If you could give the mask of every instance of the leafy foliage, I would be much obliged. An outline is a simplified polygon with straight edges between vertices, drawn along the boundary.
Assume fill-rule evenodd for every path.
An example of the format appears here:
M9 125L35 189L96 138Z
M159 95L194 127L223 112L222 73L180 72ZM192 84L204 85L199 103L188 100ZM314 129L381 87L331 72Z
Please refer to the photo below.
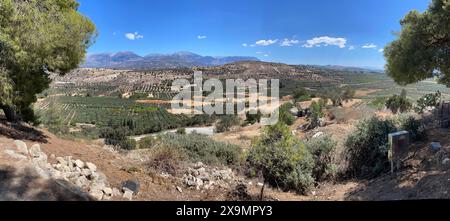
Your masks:
M248 155L247 160L250 166L261 172L264 178L265 182L272 186L281 188L286 191L290 190L294 190L300 193L305 193L314 183L314 179L311 174L314 166L314 159L305 146L294 137L292 135L288 126L282 123L279 123L275 125L266 127L264 132L260 139L254 144Z
M421 81L434 76L438 73L442 84L450 85L450 12L450 2L447 0L432 0L432 2L427 10L422 13L415 10L408 13L401 21L402 30L398 35L398 39L386 46L384 52L387 62L386 68L388 75L394 79L398 83L404 85Z
M229 131L231 127L239 124L239 120L238 116L233 114L234 115L223 115L220 119L216 126L216 132L220 133L224 132Z
M258 110L256 114L252 114L249 112L246 113L246 123L250 124L254 124L258 122L259 123L262 117L262 113Z
M333 104L333 106L342 106L344 101L345 102L351 100L355 95L355 90L351 87L347 85L340 87L333 87L330 89L326 90L326 91L323 97L331 100Z
M300 88L302 89L298 89L294 92L293 97L295 102L299 102L308 101L316 95L312 94L304 88Z
M294 123L295 119L295 118L290 111L290 109L294 107L293 104L289 103L288 103L281 105L279 109L279 121L287 125L291 125Z
M362 121L356 125L356 129L350 134L345 142L346 149L345 152L345 157L348 163L347 172L348 175L361 178L375 176L381 173L389 165L388 160L388 134L396 131L396 126L392 120L381 120L375 117Z
M412 108L412 104L410 100L406 97L406 90L402 90L402 92L400 96L398 95L394 95L390 97L386 100L385 106L395 114L399 113L404 113L408 111Z
M193 133L193 134L184 135L168 133L169 134L162 135L158 138L160 143L167 146L177 148L181 151L185 153L192 162L198 162L200 161L208 164L223 165L234 165L238 163L240 159L240 155L242 154L242 149L238 146L228 144L220 142L217 142L204 135L197 134Z
M105 140L105 144L110 145L117 146L121 148L126 150L130 150L135 149L137 145L135 140L129 139L128 138L127 128L123 127L112 128L108 127L107 128L103 128L100 133L100 137L104 138Z
M441 100L441 94L438 90L436 93L427 94L423 96L417 100L417 104L415 107L415 111L420 114L424 113L425 110L430 107L436 107L440 104Z
M33 0L29 1L3 0L0 6L0 71L3 78L7 75L7 81L0 83L6 88L6 92L2 89L0 100L4 110L7 106L9 111L17 110L24 120L33 120L33 111L29 106L36 101L36 95L48 87L50 82L48 71L64 74L77 67L84 57L87 49L92 43L96 35L95 27L88 18L77 12L78 4L75 0Z
M426 136L425 130L422 127L420 120L418 120L414 117L410 115L399 115L395 120L396 123L399 130L404 130L409 132L411 140L414 141L420 140L425 138Z
M308 150L312 155L314 160L314 167L312 172L312 176L313 176L316 182L321 182L331 178L335 175L336 171L336 165L333 164L333 156L337 143L329 136L323 136L316 138L314 138L305 143Z

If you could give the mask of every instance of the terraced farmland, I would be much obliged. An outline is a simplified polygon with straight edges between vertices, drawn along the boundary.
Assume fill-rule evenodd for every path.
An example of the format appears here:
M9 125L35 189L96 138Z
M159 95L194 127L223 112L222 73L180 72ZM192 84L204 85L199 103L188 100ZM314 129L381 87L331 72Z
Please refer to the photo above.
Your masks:
M167 105L147 104L137 104L133 99L122 99L114 97L80 97L57 96L50 97L36 104L35 108L40 114L45 114L51 111L55 112L64 125L74 125L78 123L93 124L100 128L114 126L128 126L134 135L157 132L168 129L172 129L193 124L190 117L185 115L178 115L172 114L166 111Z

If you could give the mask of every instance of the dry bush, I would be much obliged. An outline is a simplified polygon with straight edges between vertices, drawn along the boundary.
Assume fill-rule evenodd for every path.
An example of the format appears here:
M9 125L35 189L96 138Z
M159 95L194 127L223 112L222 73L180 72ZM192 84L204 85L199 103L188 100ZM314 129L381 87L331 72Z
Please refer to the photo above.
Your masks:
M177 170L180 165L180 162L183 162L186 158L185 153L181 150L175 147L171 147L166 145L158 145L157 147L153 148L150 154L149 159L147 163L147 167L154 170L158 171L165 172L172 175L176 175Z

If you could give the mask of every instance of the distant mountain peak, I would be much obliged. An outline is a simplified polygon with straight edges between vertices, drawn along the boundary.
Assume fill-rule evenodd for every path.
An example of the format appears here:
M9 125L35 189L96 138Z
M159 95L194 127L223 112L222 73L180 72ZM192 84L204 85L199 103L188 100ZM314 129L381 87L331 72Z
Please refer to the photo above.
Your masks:
M201 66L207 67L210 66L217 66L240 61L260 61L254 57L235 56L223 57L202 56L188 51L181 51L171 54L149 54L143 57L136 54L136 53L129 51L122 51L124 52L110 53L90 54L87 58L85 63L81 66L87 68L105 68L128 69L155 69L178 68L187 68Z

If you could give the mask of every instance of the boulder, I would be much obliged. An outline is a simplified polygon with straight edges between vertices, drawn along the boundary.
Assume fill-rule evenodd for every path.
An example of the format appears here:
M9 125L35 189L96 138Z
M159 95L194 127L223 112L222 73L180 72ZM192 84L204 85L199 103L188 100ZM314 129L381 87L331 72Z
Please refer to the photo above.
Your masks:
M97 168L96 165L92 164L94 163L86 162L85 165L91 172L96 172Z
M42 153L40 147L40 145L38 144L34 144L29 150L30 155L33 157L40 157L41 153Z
M94 197L94 198L98 200L102 200L104 195L103 191L101 190L96 189L88 192Z
M116 188L112 188L112 192L113 196L120 196L121 194L120 190Z
M84 168L84 162L78 159L74 162L74 163L76 167L80 168Z
M112 188L108 187L107 187L103 188L103 190L104 194L108 196L112 196L113 195L113 191Z
M67 165L67 163L65 159L61 157L56 157L56 159L58 163L58 164L63 165Z
M27 157L19 153L14 152L16 151L10 150L4 150L5 153L11 157L18 160L24 160L28 159Z
M76 180L75 183L76 186L83 188L88 187L90 183L88 179L87 178L83 176L79 176Z
M139 192L140 186L139 182L135 180L128 180L122 183L122 188L125 189L131 190L134 194L137 194Z
M20 140L15 140L14 143L17 149L17 152L21 154L28 155L29 153L26 143Z
M131 201L133 196L133 192L130 190L126 190L123 195L123 199L124 198Z

